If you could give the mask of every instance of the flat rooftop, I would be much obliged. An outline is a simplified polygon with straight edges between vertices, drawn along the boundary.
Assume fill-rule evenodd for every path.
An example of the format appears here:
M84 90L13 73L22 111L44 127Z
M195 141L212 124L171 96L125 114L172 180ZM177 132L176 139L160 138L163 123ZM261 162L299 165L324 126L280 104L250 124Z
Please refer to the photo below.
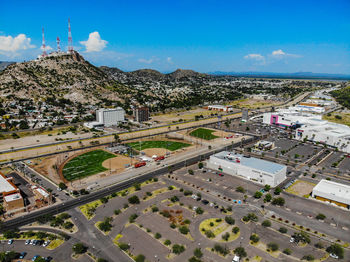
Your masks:
M16 190L16 189L6 178L6 177L1 174L0 175L0 193L5 192L10 192Z
M323 179L312 189L319 192L322 192L339 197L340 198L350 199L350 186L348 185L342 184L335 182Z
M17 200L22 198L23 197L19 194L21 193L17 193L9 195L8 195L4 197L5 202L9 202Z
M286 167L287 166L268 161L252 157L246 157L240 154L235 153L233 152L223 151L213 155L219 159L223 159L228 162L233 162L236 164L238 164L259 170L265 172L274 174L277 173ZM237 157L240 161L240 163L235 162ZM231 158L233 159L228 159Z

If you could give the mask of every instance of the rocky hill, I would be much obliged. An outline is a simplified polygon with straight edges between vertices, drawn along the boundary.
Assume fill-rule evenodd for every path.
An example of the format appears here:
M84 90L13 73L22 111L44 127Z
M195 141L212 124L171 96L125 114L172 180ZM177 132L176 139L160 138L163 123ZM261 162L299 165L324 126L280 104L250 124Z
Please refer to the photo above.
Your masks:
M14 62L0 61L0 71L4 70L6 67L10 65L16 63Z
M49 96L60 97L73 101L86 102L97 102L104 98L115 100L119 100L125 96L128 92L127 87L118 83L102 70L87 62L79 53L75 52L70 54L51 55L41 59L9 65L6 69L0 72L0 94L3 98L9 95L14 95L18 98L34 98L35 100Z

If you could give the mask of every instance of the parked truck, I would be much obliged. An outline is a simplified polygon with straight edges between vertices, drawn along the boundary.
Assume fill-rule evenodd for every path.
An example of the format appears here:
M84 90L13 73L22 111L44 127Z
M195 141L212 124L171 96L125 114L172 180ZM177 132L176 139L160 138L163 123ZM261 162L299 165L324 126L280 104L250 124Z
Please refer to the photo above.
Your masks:
M146 165L146 162L142 161L143 162L139 162L134 165L135 168L138 168Z

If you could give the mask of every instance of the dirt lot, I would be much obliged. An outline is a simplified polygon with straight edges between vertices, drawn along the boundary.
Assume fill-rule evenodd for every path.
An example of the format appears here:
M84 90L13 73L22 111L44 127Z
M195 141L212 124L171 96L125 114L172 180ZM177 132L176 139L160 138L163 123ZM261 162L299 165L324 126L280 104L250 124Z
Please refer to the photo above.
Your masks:
M317 185L310 182L299 180L298 179L295 183L286 190L288 192L302 197L305 196L305 197L309 195L312 191L312 189Z

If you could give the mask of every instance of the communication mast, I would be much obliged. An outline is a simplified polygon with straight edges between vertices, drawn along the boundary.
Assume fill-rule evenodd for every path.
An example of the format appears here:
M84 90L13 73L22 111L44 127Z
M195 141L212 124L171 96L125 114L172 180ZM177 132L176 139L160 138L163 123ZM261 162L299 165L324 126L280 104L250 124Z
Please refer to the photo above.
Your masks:
M57 52L61 52L60 43L60 39L57 35L56 43L57 41Z
M42 28L42 51L43 49L42 57L46 57L47 56L46 49L45 41L44 32L44 28Z
M70 19L69 17L68 19L68 52L72 52L73 50L72 36L71 32Z

